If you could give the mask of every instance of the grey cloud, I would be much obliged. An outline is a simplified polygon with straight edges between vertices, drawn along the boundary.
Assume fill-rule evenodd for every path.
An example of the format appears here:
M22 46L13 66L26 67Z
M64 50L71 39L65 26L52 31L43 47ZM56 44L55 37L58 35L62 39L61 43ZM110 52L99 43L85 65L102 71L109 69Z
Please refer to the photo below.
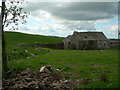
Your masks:
M80 30L96 30L95 27L95 23L93 22L81 22L80 26Z
M23 7L29 12L31 12L32 17L33 16L41 19L43 14L42 15L40 14L41 10L45 11L51 14L52 15L51 19L53 19L61 22L57 24L65 25L66 29L62 29L65 31L69 30L69 32L70 32L76 29L77 30L96 30L95 26L95 22L101 20L106 20L116 18L118 14L118 3L116 2L76 2L68 2L64 3L60 2L29 2L27 6ZM50 30L52 28L48 26L47 26ZM56 30L60 30L62 30L57 28ZM55 31L57 32L59 31Z
M26 8L28 11L32 11L30 12L35 15L36 13L35 11L39 12L39 10L44 10L50 13L54 16L58 18L60 18L70 20L77 20L86 21L93 20L106 19L110 19L115 17L116 15L117 17L118 9L117 11L118 7L118 3L116 2L117 3L113 2L115 3L111 2L75 2L63 3L55 2L57 3L52 2L48 3L50 2L44 2L32 3L30 2ZM58 6L60 3L61 7ZM38 16L37 14L36 16Z
M52 11L52 14L61 18L67 19L70 20L84 20L82 21L87 20L85 21L91 20L106 19L115 18L113 17L117 15L117 8L115 8L115 3L104 3L106 2L102 3L94 3L96 2L92 3L91 2L89 3L70 3L72 4L67 7L63 9L61 8L57 11L53 10L55 11ZM117 6L117 3L116 4Z

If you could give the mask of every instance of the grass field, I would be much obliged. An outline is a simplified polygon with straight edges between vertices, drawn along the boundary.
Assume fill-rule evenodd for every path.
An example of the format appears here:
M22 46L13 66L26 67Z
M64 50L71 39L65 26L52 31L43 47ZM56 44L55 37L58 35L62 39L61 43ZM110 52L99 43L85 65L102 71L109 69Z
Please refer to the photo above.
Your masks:
M26 47L18 47L16 46L12 47L12 45L22 43L32 43L36 42L45 43L57 43L62 42L63 38L52 37L40 36L35 36L17 33L7 32L6 35L7 45L7 49L9 61L8 64L11 70L16 71L21 71L27 68L31 68L33 71L40 68L41 66L50 64L55 68L59 68L63 71L68 73L64 74L65 77L71 80L82 80L80 79L88 80L92 80L92 82L87 84L82 83L78 84L76 84L76 87L83 88L117 88L118 86L118 51L117 49L99 50L57 50L48 48L44 48ZM70 77L69 73L75 73L74 74L74 76Z
M9 47L9 45L14 45L20 43L18 44L22 43L26 43L29 44L37 42L40 43L54 44L62 42L62 41L64 38L55 37L49 36L36 35L26 34L15 32L5 32L6 40L6 41Z

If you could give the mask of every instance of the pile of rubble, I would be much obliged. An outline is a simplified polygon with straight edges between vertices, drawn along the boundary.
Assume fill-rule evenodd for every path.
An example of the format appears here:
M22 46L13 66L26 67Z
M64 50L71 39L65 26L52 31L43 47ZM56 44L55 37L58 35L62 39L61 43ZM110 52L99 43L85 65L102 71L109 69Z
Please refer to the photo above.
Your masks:
M29 69L26 70L18 74L17 77L8 79L7 80L3 80L3 89L14 88L37 88L41 90L67 90L65 89L69 90L73 90L73 85L72 81L68 80L67 80L60 74L60 70L58 69L56 69L56 73L52 71L54 70L52 69L51 65L47 65L47 66L40 67L42 68L38 71L37 72L33 72Z

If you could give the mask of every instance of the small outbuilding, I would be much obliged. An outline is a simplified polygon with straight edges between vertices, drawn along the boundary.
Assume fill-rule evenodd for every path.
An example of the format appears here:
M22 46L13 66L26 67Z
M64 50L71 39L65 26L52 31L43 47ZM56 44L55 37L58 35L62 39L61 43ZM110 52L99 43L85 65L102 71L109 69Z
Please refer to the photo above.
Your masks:
M76 32L76 31L72 34L74 35L68 35L64 40L64 49L69 49L82 50L97 49L104 49L109 48L109 42L106 37L102 32Z

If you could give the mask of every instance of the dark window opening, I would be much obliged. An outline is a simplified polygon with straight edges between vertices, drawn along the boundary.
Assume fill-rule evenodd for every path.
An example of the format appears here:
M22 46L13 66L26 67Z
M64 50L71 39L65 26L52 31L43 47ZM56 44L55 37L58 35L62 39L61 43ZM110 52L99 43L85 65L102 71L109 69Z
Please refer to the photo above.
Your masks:
M87 38L85 35L85 40Z
M106 43L103 43L104 46L106 46Z

